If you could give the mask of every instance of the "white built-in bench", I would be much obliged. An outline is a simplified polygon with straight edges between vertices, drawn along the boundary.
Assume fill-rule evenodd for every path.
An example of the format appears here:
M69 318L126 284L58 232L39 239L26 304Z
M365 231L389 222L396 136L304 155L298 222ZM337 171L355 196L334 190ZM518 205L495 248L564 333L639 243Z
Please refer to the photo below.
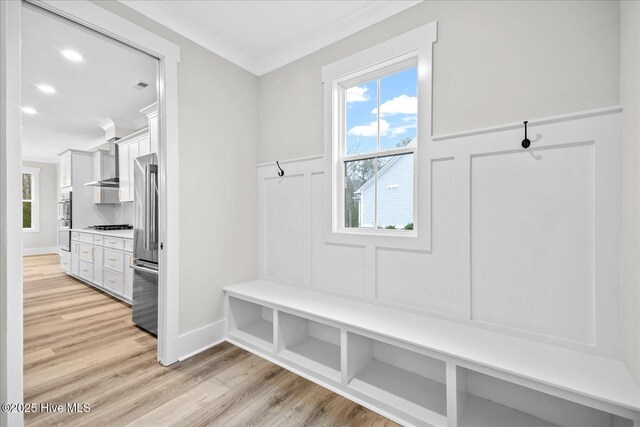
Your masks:
M226 287L227 335L229 341L276 363L402 424L449 426L583 426L640 427L640 388L621 362L438 319L287 285L260 280Z

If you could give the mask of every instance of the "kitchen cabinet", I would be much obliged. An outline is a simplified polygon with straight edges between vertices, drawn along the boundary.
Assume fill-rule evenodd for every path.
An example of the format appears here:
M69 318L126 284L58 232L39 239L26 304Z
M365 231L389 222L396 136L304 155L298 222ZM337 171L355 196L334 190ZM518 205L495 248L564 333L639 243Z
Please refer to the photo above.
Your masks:
M133 269L129 266L133 265L133 260L134 258L132 254L126 253L125 256L125 269L124 280L125 278L124 285L124 295L126 299L132 300L132 293L133 273Z
M71 260L70 273L76 275L78 275L79 261L78 252L80 243L76 241L72 241L71 244ZM73 240L73 236L72 234L72 238Z
M58 161L58 165L59 187L62 188L67 187L72 185L72 160L71 153L69 152L60 156Z
M140 110L140 112L146 115L148 119L148 123L149 147L148 153L159 153L158 146L159 141L158 124L158 106L157 102L156 102Z
M72 237L70 258L61 256L60 261L62 268L69 274L126 302L131 302L132 296L133 270L129 267L133 262L133 240L131 239L93 233L87 233L79 231L72 231Z
M119 151L119 177L120 181L119 198L119 202L129 202L134 200L134 161L137 157L145 155L150 153L150 143L148 130L146 128L118 141Z
M111 155L107 150L98 150L93 153L93 177L94 181L100 181L106 179L115 177L115 166L114 155ZM119 203L117 188L112 188L92 187L94 193L93 198L94 204L108 204Z
M93 249L94 253L93 266L93 282L100 287L103 283L103 248L100 246L94 246Z

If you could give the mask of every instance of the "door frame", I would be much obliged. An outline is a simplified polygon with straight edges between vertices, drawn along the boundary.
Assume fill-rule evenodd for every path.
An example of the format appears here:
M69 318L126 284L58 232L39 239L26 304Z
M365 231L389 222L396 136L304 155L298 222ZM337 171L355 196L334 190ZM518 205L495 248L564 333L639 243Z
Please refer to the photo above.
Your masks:
M168 365L177 361L179 357L178 339L179 331L179 147L178 128L178 65L180 61L180 48L162 37L86 0L66 1L36 0L23 0L131 46L158 58L158 92L160 179L159 206L159 237L164 247L159 254L159 304L158 359L161 364ZM21 21L22 1L1 2L3 63L0 73L5 76L2 82L0 148L0 212L0 245L0 310L3 314L1 328L0 376L4 378L0 384L2 402L22 403L23 389L22 342L23 338L22 299L22 238L20 200L20 178L22 159L22 146L20 141L21 115ZM2 414L0 424L22 424L22 415Z

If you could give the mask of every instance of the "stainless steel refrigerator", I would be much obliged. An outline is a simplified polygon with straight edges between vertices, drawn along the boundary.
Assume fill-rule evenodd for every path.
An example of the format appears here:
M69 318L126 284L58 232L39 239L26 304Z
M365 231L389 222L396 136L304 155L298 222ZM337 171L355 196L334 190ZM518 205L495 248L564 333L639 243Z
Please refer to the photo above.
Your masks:
M157 155L153 153L134 159L134 259L131 266L133 270L133 289L132 310L133 322L140 327L157 336L158 322L158 174Z

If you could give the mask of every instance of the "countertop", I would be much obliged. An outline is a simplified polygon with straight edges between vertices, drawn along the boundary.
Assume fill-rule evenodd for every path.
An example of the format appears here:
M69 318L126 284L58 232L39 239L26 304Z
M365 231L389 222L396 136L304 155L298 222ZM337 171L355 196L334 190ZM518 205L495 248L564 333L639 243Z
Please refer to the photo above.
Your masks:
M74 232L79 232L99 235L115 237L130 239L133 239L134 231L133 229L127 230L104 230L82 229L78 229L74 228L70 230Z

